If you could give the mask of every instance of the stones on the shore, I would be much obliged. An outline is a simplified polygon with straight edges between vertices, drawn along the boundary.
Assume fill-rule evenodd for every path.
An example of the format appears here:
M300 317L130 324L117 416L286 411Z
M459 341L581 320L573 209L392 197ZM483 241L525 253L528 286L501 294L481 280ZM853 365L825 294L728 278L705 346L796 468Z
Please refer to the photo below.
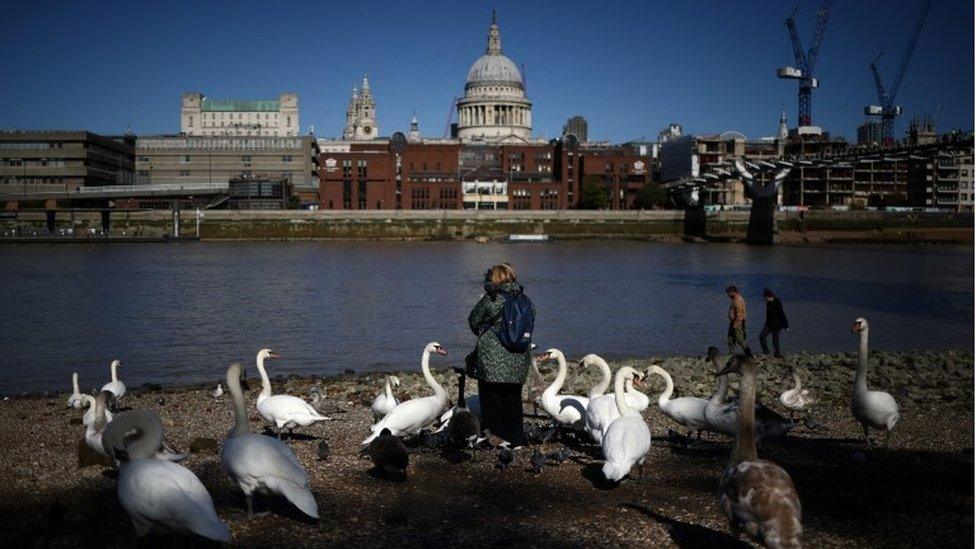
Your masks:
M219 448L218 442L212 438L198 437L191 442L189 448L190 453L195 454L210 454L217 455Z

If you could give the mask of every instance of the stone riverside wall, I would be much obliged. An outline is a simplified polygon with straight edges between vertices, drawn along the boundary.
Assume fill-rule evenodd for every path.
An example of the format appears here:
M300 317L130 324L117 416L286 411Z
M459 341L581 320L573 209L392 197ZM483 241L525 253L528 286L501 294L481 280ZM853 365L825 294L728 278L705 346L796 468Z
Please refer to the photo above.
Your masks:
M748 212L717 212L686 217L683 211L498 211L373 211L351 212L289 210L283 211L242 211L214 210L201 212L186 210L181 213L181 236L198 236L205 240L397 239L420 240L478 240L503 238L510 234L545 234L554 239L616 239L677 240L690 236L698 239L735 241L744 238L748 221ZM894 213L869 211L841 212L806 212L803 220L796 213L776 213L783 242L830 242L834 236L841 241L972 242L973 213ZM116 237L159 237L173 234L173 214L167 211L112 211L109 235ZM0 236L47 236L46 216L44 211L29 211L0 217ZM56 214L55 227L58 234L70 227L75 236L101 233L101 214L96 211L62 212Z

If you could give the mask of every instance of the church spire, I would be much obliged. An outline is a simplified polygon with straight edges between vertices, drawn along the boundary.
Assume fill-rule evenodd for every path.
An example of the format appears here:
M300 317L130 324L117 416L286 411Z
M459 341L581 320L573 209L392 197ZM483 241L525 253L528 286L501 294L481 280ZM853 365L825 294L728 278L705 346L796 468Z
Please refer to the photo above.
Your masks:
M493 55L501 55L502 51L501 46L501 41L500 32L496 17L495 11L493 9L491 23L489 27L488 38L488 43L486 51L486 54Z
M368 91L369 89L368 75L364 74L363 79L362 86L362 90L363 88L364 92Z
M780 124L778 134L778 139L786 139L788 136L788 130L787 119L785 109L781 111Z

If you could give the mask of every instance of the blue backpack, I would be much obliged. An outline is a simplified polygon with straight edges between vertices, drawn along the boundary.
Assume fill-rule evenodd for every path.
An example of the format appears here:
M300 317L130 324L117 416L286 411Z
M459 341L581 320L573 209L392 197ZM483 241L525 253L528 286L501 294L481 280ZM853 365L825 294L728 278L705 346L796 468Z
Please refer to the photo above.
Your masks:
M532 302L522 291L512 294L505 292L505 301L501 313L501 324L498 335L501 342L507 349L513 352L524 352L530 349L532 334L534 327L534 308Z

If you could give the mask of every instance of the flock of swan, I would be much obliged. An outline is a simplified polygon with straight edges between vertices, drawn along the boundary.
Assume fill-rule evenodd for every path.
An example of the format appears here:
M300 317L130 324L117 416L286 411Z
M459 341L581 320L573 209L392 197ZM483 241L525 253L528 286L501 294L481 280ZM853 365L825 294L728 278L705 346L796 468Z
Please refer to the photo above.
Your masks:
M688 431L688 439L705 431L735 438L735 446L719 484L719 504L733 531L770 547L799 547L802 530L800 499L787 472L776 464L758 457L757 442L784 435L794 426L793 415L808 409L815 402L794 371L794 386L781 394L780 401L791 413L789 420L756 402L758 358L748 355L734 355L723 366L716 348L710 347L707 356L717 380L715 392L708 398L689 397L673 398L674 382L667 370L652 364L644 373L626 365L613 373L605 360L592 353L578 362L578 372L597 367L602 375L586 396L560 393L569 373L564 353L553 348L533 358L533 366L555 360L558 369L555 378L537 400L554 425L582 434L601 448L604 461L601 471L608 481L622 482L636 466L643 479L643 466L652 444L651 430L642 415L652 400L639 389L652 374L663 378L666 387L657 400L659 412ZM154 412L139 410L114 415L110 410L125 396L125 386L118 376L119 360L111 363L111 379L96 396L79 393L77 372L72 377L73 392L66 402L70 408L87 408L83 418L86 445L118 466L117 496L140 536L155 531L197 536L218 541L232 539L226 524L218 517L209 493L196 475L179 463L187 455L176 453L166 441L162 423ZM281 433L331 419L300 397L273 393L264 362L277 356L269 349L260 349L255 360L263 384L255 405L259 414L277 433L277 438L251 432L242 387L244 367L236 362L227 369L225 382L232 401L234 423L220 449L222 467L244 495L248 517L254 516L254 494L269 494L282 497L307 516L318 520L318 509L305 469L289 446L281 440ZM400 402L395 395L400 379L388 375L383 390L369 406L374 422L362 445L362 455L369 456L379 469L404 472L409 458L402 439L420 434L426 429L447 434L450 443L471 448L488 438L481 430L479 395L464 396L464 377L459 380L457 403L452 407L445 389L430 372L430 357L448 354L438 342L430 342L422 351L421 370L432 395ZM900 418L897 402L887 392L867 390L869 326L865 318L857 318L851 330L860 337L857 371L852 390L852 415L862 426L869 445L869 428L890 433ZM728 402L729 375L741 375L739 397ZM504 466L511 462L513 448L503 441L498 459ZM224 391L220 384L210 395L218 399Z

